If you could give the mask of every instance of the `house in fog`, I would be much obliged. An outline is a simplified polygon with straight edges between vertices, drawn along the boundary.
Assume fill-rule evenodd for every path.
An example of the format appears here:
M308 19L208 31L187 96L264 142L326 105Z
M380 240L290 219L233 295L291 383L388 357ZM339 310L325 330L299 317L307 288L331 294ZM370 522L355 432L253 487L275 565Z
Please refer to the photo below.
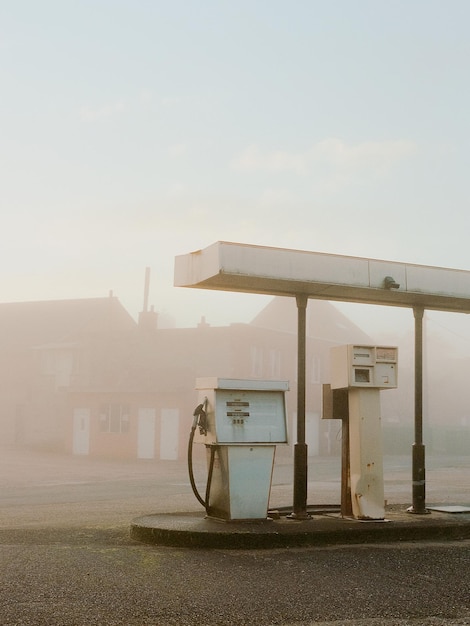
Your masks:
M157 312L144 310L136 323L115 296L91 299L0 304L0 337L2 348L0 355L0 434L3 445L34 446L66 451L73 454L116 458L170 460L184 459L197 396L195 385L198 377L213 377L288 380L290 389L286 396L289 422L290 444L295 443L297 388L297 308L294 298L276 297L249 323L212 327L203 319L195 328L159 328ZM340 424L335 420L321 420L321 385L329 380L329 355L331 346L348 343L371 343L371 339L328 301L310 300L307 309L307 362L306 435L310 455L337 453L340 447ZM280 454L290 454L290 447L281 447Z
M92 379L96 370L106 370L110 376L118 360L117 352L128 344L137 327L136 323L116 298L111 296L106 298L10 303L0 303L0 434L2 445L33 446L59 449L63 447L67 429L67 418L69 410L69 392L79 380Z
M289 454L296 439L297 367L297 308L294 298L274 297L250 323L213 327L203 320L194 328L160 328L156 311L143 310L137 323L114 296L101 298L0 304L0 445L43 448L90 456L166 460L184 459L197 396L195 385L198 377L287 380L290 388L286 395L291 446L280 446L279 454ZM321 385L330 380L329 363L330 347L350 343L376 343L328 301L310 299L307 307L306 438L310 455L337 453L340 448L340 423L335 420L321 420ZM465 385L466 361L446 353L445 366L440 349L439 369L429 366L426 400L425 438L429 450L444 453L468 454L470 433L467 389ZM403 350L400 357L399 388L382 394L384 452L408 454L413 440L413 371Z
M117 365L112 377L106 367L98 367L92 376L78 376L69 390L70 417L67 449L74 454L167 460L184 459L195 407L197 403L196 378L209 376L213 377L288 380L290 384L287 401L291 442L295 442L297 346L297 311L294 299L275 297L251 323L212 327L203 320L196 328L158 329L158 317L153 311L141 313L137 329L127 339L126 354ZM364 333L347 319L332 305L323 301L311 301L308 310L307 427L310 454L331 453L339 449L338 426L335 422L321 423L321 383L328 379L329 348L338 343L371 341ZM96 355L92 360L98 364L103 355ZM285 449L279 453L291 453Z

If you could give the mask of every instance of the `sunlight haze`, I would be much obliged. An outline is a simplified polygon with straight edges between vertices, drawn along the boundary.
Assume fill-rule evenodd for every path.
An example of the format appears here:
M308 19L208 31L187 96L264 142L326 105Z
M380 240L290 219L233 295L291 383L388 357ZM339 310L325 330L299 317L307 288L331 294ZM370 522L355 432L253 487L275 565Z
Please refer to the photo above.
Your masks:
M203 292L173 287L174 258L222 240L470 270L469 151L470 86L468 77L470 4L464 0L322 2L314 0L221 2L100 0L76 2L20 0L0 3L1 143L0 223L2 235L0 274L3 302L101 297L112 291L135 318L142 307L145 267L151 267L150 305L179 326L196 325L203 314L211 325L250 321L269 299L265 296Z

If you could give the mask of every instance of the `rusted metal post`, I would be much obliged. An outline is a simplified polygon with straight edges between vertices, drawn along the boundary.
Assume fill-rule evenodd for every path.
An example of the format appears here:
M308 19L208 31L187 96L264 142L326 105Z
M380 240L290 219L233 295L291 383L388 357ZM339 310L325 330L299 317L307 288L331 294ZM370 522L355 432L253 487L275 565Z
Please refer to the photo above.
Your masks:
M352 517L353 514L352 507L350 471L350 448L349 425L349 389L336 389L332 390L330 384L323 384L322 389L322 407L323 411L322 416L323 419L340 419L342 422L342 444L341 467L341 513L342 517Z
M350 475L350 454L349 431L349 415L344 415L342 422L342 462L341 466L342 470L341 481L341 517L352 517L353 513L352 508Z
M297 295L296 299L298 311L298 340L297 393L297 441L294 447L294 481L293 504L293 512L288 516L292 519L307 519L310 517L307 512L307 488L308 454L306 439L305 417L306 395L306 312L308 300L307 296L303 295Z
M423 325L424 307L414 307L413 311L415 319L415 418L414 426L415 428L415 440L412 447L412 506L408 508L408 512L416 514L426 514L425 499L425 447L423 443Z

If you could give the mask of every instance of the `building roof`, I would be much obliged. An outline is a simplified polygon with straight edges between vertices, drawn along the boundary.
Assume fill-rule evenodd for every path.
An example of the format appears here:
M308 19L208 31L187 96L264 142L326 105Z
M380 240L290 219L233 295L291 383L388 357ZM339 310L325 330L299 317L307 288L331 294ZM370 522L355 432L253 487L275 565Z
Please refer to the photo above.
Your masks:
M31 347L45 344L62 343L70 342L86 333L130 331L136 329L136 323L116 297L111 296L104 298L80 299L27 302L0 303L0 343L3 347L10 346L24 346Z
M352 322L331 303L324 300L308 300L306 330L308 337L340 344L355 342L371 342L371 338L360 328ZM294 297L273 297L271 302L261 310L251 323L254 327L261 327L284 332L297 333L297 305Z

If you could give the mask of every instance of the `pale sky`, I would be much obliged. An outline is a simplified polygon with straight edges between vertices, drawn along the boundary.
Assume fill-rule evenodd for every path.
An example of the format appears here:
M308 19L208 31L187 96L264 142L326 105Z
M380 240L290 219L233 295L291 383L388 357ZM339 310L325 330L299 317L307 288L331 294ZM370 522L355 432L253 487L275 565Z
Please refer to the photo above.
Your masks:
M152 268L150 303L163 315L173 315L178 326L195 325L204 314L211 325L250 321L269 297L181 289L173 286L174 256L203 248L219 240L300 249L470 270L470 193L469 189L470 103L470 2L466 0L217 0L0 0L0 221L2 241L0 256L1 302L106 296L111 289L135 318L142 307L145 267Z

